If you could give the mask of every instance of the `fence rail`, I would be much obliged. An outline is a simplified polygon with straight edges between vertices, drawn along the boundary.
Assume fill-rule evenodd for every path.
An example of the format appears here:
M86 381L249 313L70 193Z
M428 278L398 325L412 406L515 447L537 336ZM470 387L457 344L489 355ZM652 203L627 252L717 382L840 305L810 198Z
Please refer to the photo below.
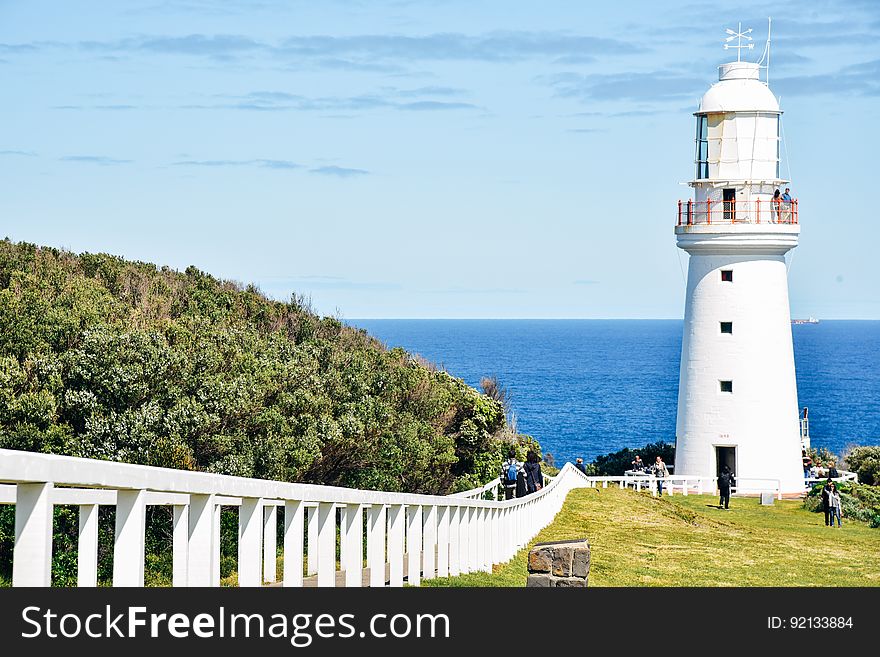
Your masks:
M755 223L795 224L799 224L799 215L798 200L781 201L754 199L756 200L734 200L678 201L677 225Z

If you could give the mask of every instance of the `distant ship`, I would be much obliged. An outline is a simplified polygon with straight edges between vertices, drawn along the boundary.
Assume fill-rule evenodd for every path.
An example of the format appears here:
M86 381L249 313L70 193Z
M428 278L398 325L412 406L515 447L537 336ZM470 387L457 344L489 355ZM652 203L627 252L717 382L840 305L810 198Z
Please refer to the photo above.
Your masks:
M791 322L793 324L818 324L819 320L811 316L806 319L792 319Z

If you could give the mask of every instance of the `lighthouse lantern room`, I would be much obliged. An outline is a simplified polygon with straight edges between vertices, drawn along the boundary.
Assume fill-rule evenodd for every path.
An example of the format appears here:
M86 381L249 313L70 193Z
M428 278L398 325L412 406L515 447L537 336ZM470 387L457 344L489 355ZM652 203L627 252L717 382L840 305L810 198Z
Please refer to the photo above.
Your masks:
M678 202L677 245L690 255L689 261L679 385L675 469L677 474L716 477L725 465L734 472L739 491L777 490L784 493L803 492L800 432L790 318L785 254L797 245L800 230L797 201L787 195L773 195L790 183L780 177L780 111L778 102L761 74L768 66L744 61L738 60L719 66L719 80L703 95L696 113L695 176L689 183L694 191L692 200ZM739 54L749 32L728 30ZM764 57L769 59L769 35Z

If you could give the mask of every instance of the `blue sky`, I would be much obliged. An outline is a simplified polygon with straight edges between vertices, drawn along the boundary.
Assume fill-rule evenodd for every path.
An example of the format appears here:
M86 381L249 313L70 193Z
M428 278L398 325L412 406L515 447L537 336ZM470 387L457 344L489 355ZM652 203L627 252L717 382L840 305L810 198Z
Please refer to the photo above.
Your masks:
M0 232L10 238L82 251L107 252L182 269L191 264L224 278L256 283L266 293L284 299L293 291L310 296L317 311L347 317L681 317L687 256L675 247L673 227L677 199L688 198L693 156L693 110L728 55L721 47L724 27L751 26L757 36L756 59L766 33L767 3L620 2L398 1L56 2L0 0ZM789 269L792 313L796 316L880 319L880 293L874 255L880 232L873 199L880 113L880 3L869 0L773 3L772 89L782 100L787 157L804 230Z

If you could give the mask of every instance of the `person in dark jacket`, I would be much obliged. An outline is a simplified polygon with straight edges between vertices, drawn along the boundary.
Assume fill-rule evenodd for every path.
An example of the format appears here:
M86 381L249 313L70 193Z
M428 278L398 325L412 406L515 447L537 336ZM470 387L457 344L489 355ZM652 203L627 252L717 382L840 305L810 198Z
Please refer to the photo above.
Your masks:
M830 478L826 482L821 493L822 503L822 507L825 518L825 525L829 526L833 523L830 496L833 483Z
M732 485L734 485L734 477L728 465L724 465L721 473L718 478L718 487L720 495L719 507L723 507L725 509L729 509L730 494Z
M581 457L577 457L576 462L574 467L581 471L582 473L586 475L588 474L585 466Z
M541 489L543 485L543 477L540 465L540 460L535 451L529 451L526 458L526 462L524 466L527 494L533 493Z
M515 489L515 494L517 498L525 497L528 493L528 488L526 483L525 468L525 463L523 463L523 468L518 474Z

